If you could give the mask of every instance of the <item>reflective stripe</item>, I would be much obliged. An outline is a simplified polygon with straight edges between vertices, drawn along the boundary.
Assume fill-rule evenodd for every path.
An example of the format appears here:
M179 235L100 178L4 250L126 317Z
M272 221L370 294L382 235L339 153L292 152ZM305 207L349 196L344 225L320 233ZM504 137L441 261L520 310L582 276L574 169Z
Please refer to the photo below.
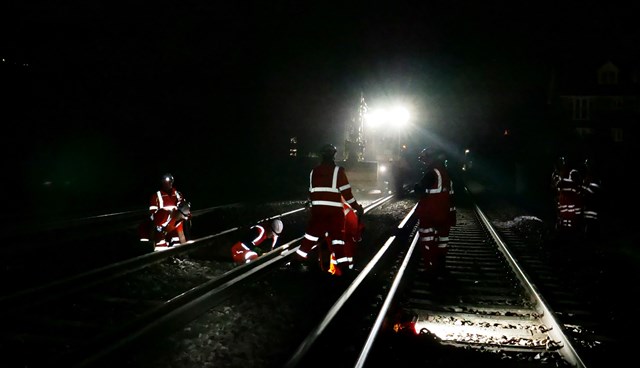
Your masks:
M156 193L158 198L159 207L163 207L162 193L159 191Z
M329 187L316 187L314 188L310 188L310 191L311 193L322 192L341 193L340 192L338 189Z
M308 254L305 252L299 249L296 252L296 254L305 259L309 258L308 257Z
M345 241L341 240L332 240L332 245L344 245L345 243Z
M254 239L252 241L253 244L256 244L257 241L260 240L266 231L263 226L257 225L253 227L259 229L259 235Z
M165 222L162 223L162 226L165 227L166 227L171 220L171 216L168 216Z
M245 253L244 257L247 263L248 262L250 261L249 258L253 256L257 256L259 255L255 252L251 251Z
M319 239L319 237L317 237L307 234L305 234L304 237L309 240L315 242L317 242Z
M436 193L440 193L443 191L442 182L442 176L439 170L440 169L434 168L433 170L437 175L438 180L437 181L437 187L433 189L428 189L428 187L425 191L425 193L429 194Z
M342 203L341 202L327 201L321 200L317 200L319 201L312 201L311 204L314 205L321 205L337 207L343 207Z
M336 194L335 200L328 199L320 200L311 200L311 208L315 205L338 207L343 207L343 200L341 195L343 191L350 190L352 186L348 182L340 187L338 188L339 173L342 168L341 166L335 165L333 169L333 172L331 180L331 186L322 186L314 187L313 184L314 173L315 169L311 170L309 180L309 194L320 193L327 193ZM349 200L344 200L349 204L355 203L356 199L352 196ZM330 196L323 196L331 198L335 196L332 195Z

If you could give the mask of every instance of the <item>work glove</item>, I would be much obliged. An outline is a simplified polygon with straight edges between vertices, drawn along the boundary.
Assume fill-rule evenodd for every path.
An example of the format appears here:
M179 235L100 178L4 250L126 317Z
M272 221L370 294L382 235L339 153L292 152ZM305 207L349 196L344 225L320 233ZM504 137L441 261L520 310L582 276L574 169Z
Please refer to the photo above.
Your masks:
M356 210L356 214L360 217L364 214L364 210L363 206L358 203L352 207Z

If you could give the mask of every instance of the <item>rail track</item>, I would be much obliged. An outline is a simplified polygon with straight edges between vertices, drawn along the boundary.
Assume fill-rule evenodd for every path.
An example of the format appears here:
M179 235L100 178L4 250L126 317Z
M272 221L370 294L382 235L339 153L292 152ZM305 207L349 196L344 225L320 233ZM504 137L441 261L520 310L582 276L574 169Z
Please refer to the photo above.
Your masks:
M207 267L212 273L202 274L178 285L168 295L144 289L149 283L136 284L136 278L146 280L154 278L154 267L160 280L163 267L176 267L179 254L201 252L219 242L229 244L234 228L195 241L188 245L131 259L48 285L0 299L3 322L6 326L0 347L15 366L47 366L53 363L68 366L111 365L141 346L137 359L151 359L153 350L145 357L144 345L194 322L214 306L233 302L232 295L251 293L258 304L262 298L273 299L275 295L260 295L259 279L277 285L278 299L297 299L302 292L306 303L314 303L314 308L303 313L308 317L291 331L282 331L298 339L298 343L273 347L273 366L303 366L317 359L326 359L328 350L340 358L339 366L365 366L383 362L395 364L422 362L435 367L452 363L482 361L513 367L587 366L566 333L569 323L562 324L526 272L536 271L536 280L545 280L539 268L530 268L545 262L526 252L527 244L505 230L496 230L471 201L459 204L460 222L452 231L446 279L423 279L416 249L416 224L411 200L399 200L386 196L366 205L368 230L360 261L360 274L353 280L335 282L322 275L293 275L286 265L301 237L288 238L279 248L244 266L234 267L221 261ZM297 218L299 235L305 216L301 208L285 214ZM570 304L573 296L553 296L554 305ZM323 294L309 293L309 282L319 284ZM584 321L571 320L571 325L586 325L589 318ZM513 244L519 249L514 254L509 247ZM388 215L389 208L395 210L395 215Z

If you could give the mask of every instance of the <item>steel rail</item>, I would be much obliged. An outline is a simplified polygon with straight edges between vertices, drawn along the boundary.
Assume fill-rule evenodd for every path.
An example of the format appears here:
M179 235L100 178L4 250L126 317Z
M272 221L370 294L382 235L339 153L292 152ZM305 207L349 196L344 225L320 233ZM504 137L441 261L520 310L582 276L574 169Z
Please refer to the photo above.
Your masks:
M303 236L288 242L264 254L255 260L235 268L216 278L187 291L131 322L127 324L100 336L70 353L56 359L56 362L67 366L83 367L104 359L135 344L157 333L165 333L187 323L221 302L229 295L234 292L246 282L254 279L274 270L278 266L288 261L295 253L300 245L293 246L303 240ZM369 204L365 209L365 213L385 203L393 197L388 195Z
M544 324L553 327L548 332L555 340L560 341L562 345L559 351L569 363L578 368L582 368L586 367L570 341L565 334L552 309L548 304L535 285L529 278L526 272L521 266L509 250L507 245L491 224L484 213L478 206L474 204L474 208L483 224L511 266L514 272L535 302L536 310L541 316Z

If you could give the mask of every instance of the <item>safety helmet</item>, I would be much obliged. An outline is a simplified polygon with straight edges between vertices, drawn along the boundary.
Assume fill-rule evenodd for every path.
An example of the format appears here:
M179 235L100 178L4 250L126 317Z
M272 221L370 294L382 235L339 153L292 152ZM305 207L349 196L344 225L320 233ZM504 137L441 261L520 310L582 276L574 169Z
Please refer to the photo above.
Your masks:
M278 235L282 232L283 228L283 222L279 219L274 219L271 223L271 228L274 233Z
M333 159L337 151L337 149L334 145L330 144L326 144L321 147L320 152L321 156L324 158Z
M174 180L174 178L171 173L166 173L161 177L162 182L167 182L173 184Z

